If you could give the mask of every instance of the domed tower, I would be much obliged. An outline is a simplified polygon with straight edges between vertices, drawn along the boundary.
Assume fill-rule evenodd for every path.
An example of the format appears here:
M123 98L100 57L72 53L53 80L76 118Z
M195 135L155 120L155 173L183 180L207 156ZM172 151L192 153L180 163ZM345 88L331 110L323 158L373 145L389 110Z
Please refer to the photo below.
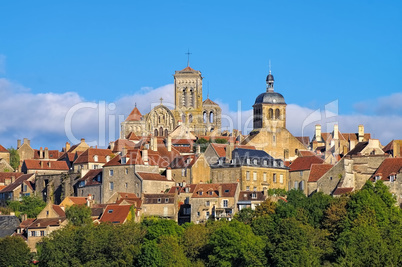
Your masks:
M266 129L272 131L277 128L286 128L286 105L284 97L280 93L274 92L274 78L270 70L266 80L266 92L262 93L257 97L253 106L253 129Z

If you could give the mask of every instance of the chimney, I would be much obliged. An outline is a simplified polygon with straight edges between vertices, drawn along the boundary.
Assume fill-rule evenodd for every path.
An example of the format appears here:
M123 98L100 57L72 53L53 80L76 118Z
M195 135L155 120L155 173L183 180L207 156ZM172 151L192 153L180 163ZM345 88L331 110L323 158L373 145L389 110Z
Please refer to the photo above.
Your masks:
M85 138L81 138L81 143L84 143L85 142Z
M231 140L229 144L229 145L226 146L226 160L229 161L232 159L232 153L234 149L234 144Z
M338 126L336 123L334 126L334 130L333 139L338 140L339 138L339 131Z
M44 148L40 147L39 156L40 159L43 159L44 158L43 149Z
M322 142L321 131L321 125L317 124L316 126L315 124L315 137L316 141L320 142L321 140Z
M45 159L49 159L49 152L47 147L45 147L44 153L44 157Z
M170 167L169 166L166 170L166 176L167 180L172 180L172 171Z
M142 159L144 163L144 165L149 165L148 150L144 149L143 151L142 149Z
M40 161L40 166L42 170L43 168L43 161Z
M18 150L21 146L21 141L19 138L17 141L17 148Z
M28 144L29 146L29 140L26 138L23 139L23 144Z
M66 142L65 148L65 152L69 151L70 149L70 143L68 142Z
M121 156L125 156L126 154L126 148L125 145L122 149L122 151Z
M356 142L355 144L355 140L350 140L349 145L349 151L355 148Z
M217 197L222 197L222 186L220 183L218 189L219 196Z
M172 139L170 135L167 137L167 149L170 153L171 152L172 144Z
M48 161L48 167L51 168L51 161Z
M358 138L359 142L362 142L364 138L364 127L363 125L359 125L358 128Z
M196 148L196 154L200 154L201 152L201 150L200 145L197 145Z
M93 203L92 196L91 194L88 194L86 201L87 206L91 208Z
M151 149L152 151L156 151L158 150L157 147L158 143L157 145L157 137L153 136L151 138Z
M15 176L11 176L11 183L14 183L15 181Z

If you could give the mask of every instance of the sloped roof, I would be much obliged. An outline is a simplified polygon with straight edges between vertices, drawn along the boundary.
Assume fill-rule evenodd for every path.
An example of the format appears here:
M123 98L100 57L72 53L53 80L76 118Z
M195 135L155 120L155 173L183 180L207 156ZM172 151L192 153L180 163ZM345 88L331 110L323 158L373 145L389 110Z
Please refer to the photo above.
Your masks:
M140 172L135 173L142 179L145 180L166 181L168 181L166 177L161 175L158 173L152 173ZM172 182L174 182L173 179Z
M317 156L316 155L313 151L305 150L300 150L298 151L301 157L313 156Z
M226 149L229 144L224 144L212 143L210 144L215 151L219 157L225 157L226 155ZM235 144L234 146L235 150L236 148L245 149L255 150L256 149L255 146L245 145L239 145Z
M309 170L312 164L319 164L324 162L324 160L315 156L310 156L308 157L299 157L295 159L289 167L290 167L290 172L295 171Z
M9 151L0 144L0 152L4 152L9 153Z
M167 193L163 193L159 194L144 194L144 200L143 204L173 204L174 202L175 194ZM168 199L168 202L166 202L166 199ZM161 201L158 201L159 200Z
M62 218L47 218L37 219L30 224L27 228L30 229L36 229L45 228L49 226L59 226L66 218L64 217L60 217Z
M388 181L389 181L389 176L398 174L401 171L402 167L402 158L386 158L381 164L373 175L372 178L376 176L380 176L381 180Z
M388 153L393 150L393 144L394 140L390 141L387 145L383 147L383 151L386 153Z
M49 158L47 159L57 159L61 157L64 153L57 150L48 150ZM40 150L36 149L34 149L34 159L41 159L40 154ZM45 150L42 150L43 154L43 158L45 155Z
M102 184L95 180L95 178L99 175L103 176L102 175L102 169L92 169L88 171L83 177L78 180L81 181L85 181L85 186L96 185Z
M27 219L21 222L19 226L19 228L24 228L28 227L31 223L32 224L33 221L35 221L35 218L31 218Z
M332 195L341 195L352 192L355 189L352 187L346 187L344 188L336 188L336 190L334 191Z
M105 163L107 162L106 157L109 156L109 157L114 154L112 152L110 149L108 149L88 148L86 151L79 155L77 159L74 162L74 164L89 163L93 163L95 162L94 157L97 156L98 156L98 163Z
M0 193L11 192L12 192L25 181L34 175L32 174L26 174L19 176L15 181L4 188L0 191Z
M357 143L355 147L346 154L348 156L357 155L367 146L369 142L367 141L363 142L361 142Z
M312 164L310 170L309 179L308 177L308 182L316 182L328 171L334 166L330 164Z
M57 160L59 161L63 160L67 158L70 163L71 161L71 163L75 160L76 154L78 157L78 155L82 153L83 152L79 153L65 152L64 154L63 152Z
M180 71L197 71L195 70L189 66L188 66L182 70Z
M192 198L206 198L227 197L234 197L235 195L238 184L236 183L216 183L212 184L198 184L194 190L194 192L192 196ZM219 187L221 187L222 196L219 196Z
M138 208L140 208L142 203L142 200L138 197L137 197L135 193L132 193L118 192L118 198L116 202L116 204L120 204L124 201L133 205Z
M67 163L64 161L59 161L39 160L31 159L27 159L23 162L25 162L25 166L26 166L28 170L63 170L68 171L69 169ZM43 166L41 166L41 162L43 162Z
M207 99L203 101L203 105L212 105L219 106L219 105L208 98Z
M25 173L19 172L0 172L0 183L5 183L6 178L7 179L11 179L14 176L15 179L19 179L17 178L24 174Z
M67 197L69 198L71 202L73 202L74 205L86 205L87 201L87 198L85 197L78 197L71 196Z
M100 219L100 222L109 222L115 224L120 224L124 223L128 216L130 212L130 209L132 205L125 205L111 204L106 206L105 210L102 215Z
M306 136L300 136L302 137L298 136L300 137L294 137L299 140L303 145L308 146L310 142L310 137Z
M140 111L139 111L137 107L135 107L131 112L128 117L127 117L125 121L140 121L142 117L142 115Z
M174 159L171 163L170 166L172 169L187 168L192 167L192 166L196 161L198 157L195 155L187 155L183 156L179 156Z
M191 193L191 194L193 193L195 188L196 188L197 184L187 184L187 185L183 187L179 186L174 186L170 189L168 193L172 193L170 194L176 193L176 192L180 194L181 193ZM188 192L186 192L186 188L188 188Z
M53 210L57 213L59 217L64 217L66 216L64 210L58 205L52 205Z
M20 223L19 219L15 216L5 215L0 215L0 238L1 238L12 235L14 232L18 227Z
M238 201L263 201L268 197L263 193L265 192L259 191L240 191ZM253 199L253 194L255 194L255 196Z

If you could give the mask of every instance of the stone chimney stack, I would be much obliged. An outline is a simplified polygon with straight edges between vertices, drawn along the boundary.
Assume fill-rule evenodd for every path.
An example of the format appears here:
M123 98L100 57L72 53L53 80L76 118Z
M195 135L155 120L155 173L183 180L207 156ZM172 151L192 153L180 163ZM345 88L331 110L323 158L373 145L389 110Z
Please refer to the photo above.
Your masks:
M126 155L127 154L125 145L122 149L121 155L122 157Z
M362 142L364 138L364 127L363 125L359 125L358 128L358 138L359 142Z
M24 138L23 140L23 144L31 145L30 144L30 140L29 142L28 138Z
M170 135L167 137L167 149L170 153L172 149L172 139Z
M42 170L43 168L43 161L40 161L40 166Z
M144 149L143 151L142 149L142 159L144 163L144 165L149 165L148 150Z
M321 125L317 124L316 126L315 124L315 137L316 141L322 141L321 132Z
M70 143L68 142L66 142L65 148L65 152L69 151L70 149Z
M217 197L222 197L222 186L220 183L218 188L219 196Z
M112 150L113 152L115 145L115 143L113 141L109 143L110 150Z
M43 159L44 157L43 149L44 148L40 147L39 156L40 159Z
M85 142L85 138L81 138L81 143L84 143Z
M338 126L336 123L334 126L334 130L333 139L338 140L339 138L339 131Z
M157 138L156 136L152 136L151 139L151 149L152 151L156 151L158 150L157 148L158 144L157 142Z
M356 142L355 144L355 140L350 140L349 145L349 151L355 148Z
M232 153L234 149L234 143L231 141L229 141L229 143L226 147L226 160L229 161L232 159Z
M196 148L196 154L200 154L201 152L201 150L200 145L197 145Z
M167 180L172 180L172 171L170 167L169 166L166 170L166 176Z
M45 159L49 159L49 152L47 147L45 147L44 153L44 157Z
M18 150L21 146L21 141L19 138L17 141L17 148Z

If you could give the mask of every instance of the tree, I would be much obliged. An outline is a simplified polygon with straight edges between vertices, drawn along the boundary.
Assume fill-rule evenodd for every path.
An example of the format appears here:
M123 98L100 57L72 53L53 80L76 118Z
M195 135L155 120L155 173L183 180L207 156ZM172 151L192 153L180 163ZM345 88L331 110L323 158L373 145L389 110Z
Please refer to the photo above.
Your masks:
M26 243L21 237L15 236L8 236L0 240L0 266L27 266L32 259L29 247Z
M190 266L190 262L189 261L185 255L181 246L179 245L177 237L173 236L169 236L165 235L166 236L160 236L158 239L158 244L157 246L162 255L161 260L162 258L162 262L161 266L172 267L179 266L183 267Z
M29 218L36 218L36 217L43 209L46 205L46 204L43 200L36 196L23 196L21 201L10 201L6 204L11 210L15 212L18 217L22 214L27 214L28 219Z
M276 203L267 198L266 200L256 207L255 211L255 215L256 217L260 217L266 215L270 215L275 213L276 205Z
M152 240L157 238L163 235L175 236L180 237L183 235L184 229L175 222L176 221L165 219L161 219L154 217L148 217L143 220L142 225L146 226L147 232L145 238L149 240Z
M207 148L210 142L211 141L209 141L204 138L200 138L196 140L195 144L200 146L200 150L202 153L205 152L205 151ZM197 146L194 146L194 150L195 148Z
M234 220L235 221L227 222L213 232L210 237L208 244L208 266L265 266L267 261L264 252L264 244L262 240L259 236L254 235L250 226Z
M84 205L73 205L71 206L66 208L65 214L69 222L75 226L79 226L92 223L91 214L91 210L88 206Z
M17 150L12 147L8 149L8 150L10 154L10 164L13 169L16 170L18 169L20 162L20 157Z
M244 208L242 209L234 215L234 219L245 224L249 224L250 225L252 221L255 217L255 211L250 208Z

